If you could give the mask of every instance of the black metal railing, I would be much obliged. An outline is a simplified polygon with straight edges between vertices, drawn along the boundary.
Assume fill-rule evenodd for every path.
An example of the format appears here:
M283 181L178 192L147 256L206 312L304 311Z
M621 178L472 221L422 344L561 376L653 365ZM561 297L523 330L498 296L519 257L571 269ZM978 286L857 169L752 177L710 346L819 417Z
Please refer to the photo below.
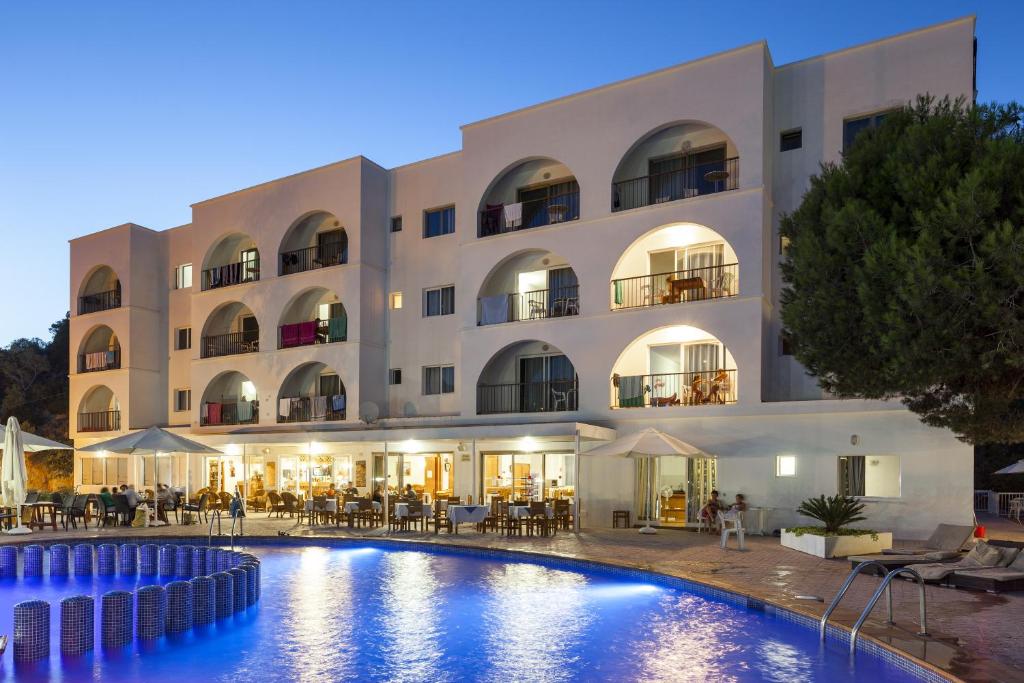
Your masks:
M477 385L477 414L555 412L576 410L578 403L578 379L520 383Z
M121 307L121 289L115 289L96 293L79 296L78 314L85 314Z
M338 265L348 263L348 251L347 244L340 242L338 243L329 243L281 253L280 270L280 275L285 275Z
M121 359L120 348L112 350L93 352L78 355L78 373L94 372L121 368Z
M512 293L478 298L478 326L529 320L579 315L579 285L572 285L549 289L518 293Z
M78 414L78 432L93 432L116 431L120 430L120 410L106 411L84 412Z
M318 407L315 397L304 397L290 398L288 414L284 415L278 414L277 423L336 421L345 420L346 416L345 408L335 409L335 396L319 397L324 399ZM344 406L344 394L340 405Z
M232 263L207 269L202 272L201 287L203 291L260 280L260 265L259 260Z
M480 214L478 236L483 237L564 222L579 219L579 190L546 198L508 204L489 204Z
M686 406L732 403L736 401L736 370L716 370L708 371L669 373L612 377L615 408Z
M259 352L258 332L236 332L227 334L203 336L201 340L201 358L206 358L229 355Z
M347 318L336 318L328 320L317 319L301 323L286 324L279 326L279 349L347 341Z
M728 264L671 272L617 279L611 282L612 309L620 309L655 306L666 304L730 297L738 295L738 263Z
M739 176L738 157L696 164L680 169L612 183L612 211L618 211L737 189Z
M259 410L258 401L243 401L236 402L204 402L200 418L200 426L258 424Z

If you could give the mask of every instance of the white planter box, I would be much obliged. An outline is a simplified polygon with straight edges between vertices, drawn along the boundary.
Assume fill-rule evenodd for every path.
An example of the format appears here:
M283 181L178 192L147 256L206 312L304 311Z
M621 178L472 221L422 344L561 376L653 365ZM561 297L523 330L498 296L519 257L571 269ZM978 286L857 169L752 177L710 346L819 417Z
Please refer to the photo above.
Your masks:
M799 537L783 529L781 533L781 544L786 547L823 558L844 557L852 555L871 554L879 553L892 547L892 532L878 532L876 541L868 534L856 536L822 536L806 533Z

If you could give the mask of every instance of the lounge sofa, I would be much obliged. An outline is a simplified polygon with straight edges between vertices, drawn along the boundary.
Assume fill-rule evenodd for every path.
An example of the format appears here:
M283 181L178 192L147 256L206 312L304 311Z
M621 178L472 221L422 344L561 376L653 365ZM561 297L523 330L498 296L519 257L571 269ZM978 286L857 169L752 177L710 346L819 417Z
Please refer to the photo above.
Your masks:
M956 573L970 572L981 570L1001 569L1008 568L1016 562L1021 551L1018 547L997 546L984 541L979 541L965 557L955 562L940 562L916 564L912 567L926 582L939 582ZM1024 570L1024 563L1019 563L1014 568L1020 567Z

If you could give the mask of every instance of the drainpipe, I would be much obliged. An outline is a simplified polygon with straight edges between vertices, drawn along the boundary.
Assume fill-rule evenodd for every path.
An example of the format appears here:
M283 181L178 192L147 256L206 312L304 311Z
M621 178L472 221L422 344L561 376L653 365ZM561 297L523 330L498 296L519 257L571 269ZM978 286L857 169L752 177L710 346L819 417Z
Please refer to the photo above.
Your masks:
M575 475L574 479L575 485L574 494L574 512L573 519L574 533L579 533L580 529L580 513L581 507L580 503L581 491L581 483L580 479L581 469L580 444L580 430L577 425L575 432L574 447L574 471Z

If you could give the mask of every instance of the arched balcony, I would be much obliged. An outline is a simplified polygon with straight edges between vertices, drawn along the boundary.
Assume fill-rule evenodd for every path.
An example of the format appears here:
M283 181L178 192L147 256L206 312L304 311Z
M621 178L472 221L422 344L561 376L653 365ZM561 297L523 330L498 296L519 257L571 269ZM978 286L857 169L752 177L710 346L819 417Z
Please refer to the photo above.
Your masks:
M326 288L316 287L301 292L286 306L279 323L278 349L319 344L342 342L347 340L348 322L347 313L338 296Z
M243 374L236 371L229 371L217 375L208 385L203 394L200 410L200 426L237 425L254 424L258 423L259 413L258 397L254 384Z
M78 314L85 314L121 307L121 284L115 272L109 266L101 266L92 270L81 285L78 302Z
M285 275L348 263L348 237L339 220L332 214L325 212L314 212L298 220L290 227L282 241L279 253L279 275Z
M576 410L578 405L578 381L574 366L565 354L555 347L542 341L528 340L509 345L494 355L481 372L477 387L477 414L559 412Z
M232 233L221 238L209 251L203 263L201 282L201 289L205 291L260 280L260 257L254 239L242 233Z
M121 368L121 347L116 335L109 326L101 325L92 329L86 336L80 346L78 357L78 373L95 372Z
M240 302L228 302L216 308L209 316L204 326L201 338L200 357L204 358L247 353L259 352L259 323L250 309Z
M612 211L619 211L715 193L738 188L739 167L736 147L721 129L701 122L679 122L659 128L643 137L628 151L619 164L613 177L612 190Z
M653 330L636 339L624 350L615 363L611 380L611 404L613 408L668 407L696 406L734 403L737 399L736 365L732 355L720 340L708 333L692 326L680 325Z
M483 237L579 219L580 198L579 186L574 175L566 165L549 158L539 158L518 163L505 171L495 180L484 194L479 210L478 236Z
M121 427L121 415L119 403L112 390L108 386L100 385L89 389L80 402L77 420L78 432L96 432L119 431Z
M731 297L739 294L739 267L734 249L720 234L704 226L691 223L677 223L654 229L632 243L616 264L611 283L611 310L645 307Z
M278 396L277 423L341 421L346 419L347 399L345 388L338 374L322 363L312 362L302 364L289 373L282 385Z
M478 296L478 326L579 315L579 289L577 275L565 259L550 252L542 250L527 250L510 256L497 265L485 279Z

